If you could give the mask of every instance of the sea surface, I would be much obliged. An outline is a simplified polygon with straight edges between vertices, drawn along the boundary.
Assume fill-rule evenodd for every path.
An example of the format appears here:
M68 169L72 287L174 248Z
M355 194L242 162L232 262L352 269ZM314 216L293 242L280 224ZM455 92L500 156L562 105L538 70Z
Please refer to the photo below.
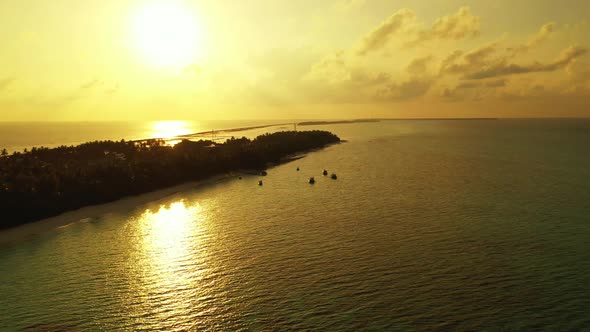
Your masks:
M305 127L332 131L348 142L310 153L304 158L270 169L262 187L257 185L259 177L230 178L184 190L148 204L112 203L107 213L90 210L86 217L43 234L0 246L0 331L39 331L63 329L69 331L270 331L590 331L590 120L529 120L413 121L407 120ZM321 176L323 168L338 174L338 181ZM308 184L308 177L315 176L315 185Z

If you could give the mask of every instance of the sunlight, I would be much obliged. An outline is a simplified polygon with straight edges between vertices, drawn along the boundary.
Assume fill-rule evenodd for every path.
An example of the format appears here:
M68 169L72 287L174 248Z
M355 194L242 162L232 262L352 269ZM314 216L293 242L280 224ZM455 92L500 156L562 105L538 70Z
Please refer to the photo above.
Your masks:
M182 135L191 134L192 132L190 123L183 121L158 121L152 123L150 128L151 132L151 138L157 138L168 139L176 137Z
M182 200L171 204L168 208L162 206L158 212L154 213L149 210L144 214L143 218L147 223L151 229L149 233L148 241L151 249L158 249L157 251L165 255L169 259L178 256L179 252L183 249L183 244L186 240L188 225L198 213L198 208L195 206L187 208Z
M177 1L154 1L139 10L134 17L133 24L133 33L137 48L146 61L155 66L174 67L183 68L197 61L202 52L201 37L202 32L193 13Z
M140 222L143 235L143 260L140 264L143 268L142 278L145 286L137 291L146 294L158 294L166 305L168 310L175 313L176 317L183 317L191 309L189 304L192 299L191 293L183 291L195 286L205 270L205 266L201 259L206 253L206 247L203 241L206 230L203 226L204 217L203 210L199 204L189 205L181 200L173 203L168 206L163 205L156 211L146 210L140 218ZM168 317L159 317L163 319Z

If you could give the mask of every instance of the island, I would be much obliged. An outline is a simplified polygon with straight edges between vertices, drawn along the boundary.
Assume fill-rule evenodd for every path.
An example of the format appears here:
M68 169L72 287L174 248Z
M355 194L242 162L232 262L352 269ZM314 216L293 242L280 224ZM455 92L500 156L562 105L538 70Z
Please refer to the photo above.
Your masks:
M10 154L3 153L0 159L0 230L50 217L86 206L110 202L128 196L141 194L191 181L202 180L213 176L250 169L263 170L270 165L284 162L290 156L340 142L340 138L329 131L287 131L261 135L251 140L247 138L231 138L221 144L208 140L193 141L185 139L172 147L159 138L139 141L96 141L74 146L62 146L55 148L40 147Z

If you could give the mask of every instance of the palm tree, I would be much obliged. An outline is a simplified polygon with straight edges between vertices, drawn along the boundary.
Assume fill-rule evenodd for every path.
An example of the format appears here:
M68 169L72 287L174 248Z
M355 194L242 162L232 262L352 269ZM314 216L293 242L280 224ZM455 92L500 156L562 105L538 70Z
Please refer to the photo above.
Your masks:
M0 154L2 156L6 156L8 155L8 151L6 149L2 149L1 153Z

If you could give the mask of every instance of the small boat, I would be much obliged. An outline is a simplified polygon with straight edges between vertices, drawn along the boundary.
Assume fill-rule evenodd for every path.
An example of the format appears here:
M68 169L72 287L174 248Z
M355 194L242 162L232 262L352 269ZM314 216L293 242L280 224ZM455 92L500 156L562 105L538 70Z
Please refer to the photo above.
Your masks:
M334 173L331 174L331 179L336 180L337 179L337 175Z
M327 170L324 169L322 174L324 175L322 176L327 176L328 174Z
M259 180L258 183L259 186L262 186L263 185L263 181L261 180Z
M310 177L309 182L309 184L314 184L315 182L315 178L314 177Z

